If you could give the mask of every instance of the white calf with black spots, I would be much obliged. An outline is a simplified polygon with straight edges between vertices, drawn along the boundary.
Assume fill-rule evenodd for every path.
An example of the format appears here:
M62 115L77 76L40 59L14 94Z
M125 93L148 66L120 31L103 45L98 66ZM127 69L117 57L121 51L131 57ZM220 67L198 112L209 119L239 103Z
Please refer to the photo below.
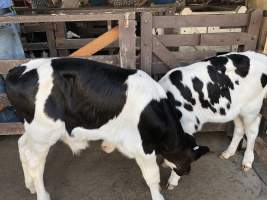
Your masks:
M182 113L181 118L181 123L185 132L191 135L200 130L204 123L211 122L222 123L234 120L235 127L233 137L231 143L227 149L221 154L220 158L227 159L234 155L240 142L244 135L246 135L247 141L247 145L242 164L242 168L245 172L251 168L254 158L253 150L261 119L260 111L262 106L263 100L266 96L267 92L267 56L259 53L249 51L241 53L231 53L207 59L197 63L192 64L188 66L176 68L168 72L159 82L166 92L169 99L175 100L176 109ZM172 175L177 176L173 172ZM180 179L176 178L177 182Z
M173 169L179 176L189 172L191 163L209 151L207 147L198 146L191 135L185 134L177 118L177 113L173 103L168 98L162 87L144 72L137 70L123 69L113 66L85 59L71 58L58 58L56 59L38 59L14 68L7 75L6 83L7 95L20 117L24 119L25 134L19 139L19 151L25 179L25 184L31 193L37 193L37 200L50 200L50 196L44 186L43 177L46 159L50 147L60 140L67 144L75 154L88 147L88 141L105 140L102 147L106 152L110 152L115 148L128 157L136 160L142 172L144 178L150 189L152 200L163 200L159 185L160 179L159 168L156 162L156 155L162 155L165 159L181 167ZM107 148L110 143L115 147Z

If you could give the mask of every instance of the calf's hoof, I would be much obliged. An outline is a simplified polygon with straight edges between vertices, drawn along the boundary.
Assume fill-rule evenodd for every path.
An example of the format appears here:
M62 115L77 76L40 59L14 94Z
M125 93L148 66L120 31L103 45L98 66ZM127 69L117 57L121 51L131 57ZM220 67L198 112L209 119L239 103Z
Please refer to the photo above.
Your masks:
M220 154L219 157L219 158L223 160L227 160L232 156L234 156L226 152L224 152Z
M33 186L31 187L27 187L29 190L31 194L35 194L36 192L35 188Z
M29 190L31 194L35 194L36 192L33 182L29 182L29 183L26 182L25 184L27 189Z
M152 200L164 200L164 197L160 194L156 194L158 195L152 195Z
M176 186L177 185L169 184L169 182L166 186L166 189L169 190L173 190Z
M47 192L39 196L37 196L37 200L51 200L49 193L48 194Z
M243 172L248 172L252 167L253 166L249 165L242 164L241 169Z

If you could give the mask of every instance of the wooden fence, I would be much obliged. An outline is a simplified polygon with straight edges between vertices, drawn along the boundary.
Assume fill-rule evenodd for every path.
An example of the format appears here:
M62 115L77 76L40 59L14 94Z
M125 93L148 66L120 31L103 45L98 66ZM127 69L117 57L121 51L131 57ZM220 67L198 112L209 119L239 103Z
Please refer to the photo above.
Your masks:
M138 13L142 12L161 13L163 14L172 12L176 8L173 6L167 5L160 5L162 6L143 7L134 9L132 8L122 8L114 9L116 8L80 9L61 9L57 8L49 9L36 9L16 8L16 9L20 15L27 15L33 12L40 13L38 12L46 13L52 15L59 15L80 14L80 25L84 26L84 32L88 34L83 34L81 38L67 38L66 35L67 31L71 30L66 22L52 22L34 23L30 23L22 24L22 34L29 33L42 32L46 34L47 41L35 42L24 40L23 45L25 51L33 51L38 50L45 51L49 53L49 57L58 56L65 56L70 54L70 50L78 49L95 39L96 37L112 28L112 25L117 24L112 19L104 21L89 21L84 20L82 16L89 13L97 14L108 13L124 13L133 12ZM115 42L110 45L104 48L100 55L114 54L118 52L119 42ZM139 41L140 37L137 37L137 49L140 49ZM86 27L88 31L85 31Z
M150 74L157 74L164 73L169 70L174 66L180 63L192 63L192 62L216 55L217 51L193 51L189 52L179 51L179 47L184 46L219 46L238 45L240 51L251 50L255 50L256 48L259 32L263 15L262 11L258 10L254 10L244 14L216 14L180 16L153 16L151 13L147 12L142 13L141 22L141 66L143 70ZM186 27L210 27L231 28L242 28L242 32L217 33L185 34L178 34L171 31L171 34L166 34L158 35L152 34L152 30L160 28L163 29L179 29ZM175 52L171 50L176 49Z
M140 40L136 41L135 30L136 21L134 12L122 13L107 13L67 14L41 15L33 16L29 15L6 17L0 17L0 23L21 23L50 22L59 27L54 31L59 32L54 34L63 34L62 24L66 21L92 21L115 20L119 21L119 29L120 34L119 45L121 48L121 57L115 55L93 56L92 59L116 65L122 64L123 67L136 68L136 43L140 41L141 54L139 64L143 70L153 75L157 74L164 73L170 69L175 65L184 62L188 63L215 55L218 52L212 51L180 52L178 47L185 46L209 46L238 45L240 50L255 50L256 46L262 18L262 11L255 10L245 14L229 14L177 16L156 16L151 12L141 12L141 36ZM174 34L174 29L178 29L184 27L199 27L202 26L208 27L215 26L223 28L242 28L242 32L234 33L214 33L192 34ZM22 124L17 123L0 124L0 135L13 134L23 133ZM18 64L24 63L28 60L0 60L0 74L6 74L10 69ZM227 124L209 124L202 129L205 131L220 131L231 130L231 126ZM153 35L152 33L154 28L160 28L167 29L163 35ZM9 104L7 99L4 95L0 97L0 107Z

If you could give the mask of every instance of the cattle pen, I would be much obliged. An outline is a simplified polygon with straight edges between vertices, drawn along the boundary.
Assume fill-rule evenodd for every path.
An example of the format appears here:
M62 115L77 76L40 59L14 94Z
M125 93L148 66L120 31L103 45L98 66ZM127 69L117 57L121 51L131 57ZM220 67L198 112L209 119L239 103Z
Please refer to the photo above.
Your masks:
M14 7L19 15L13 16L0 16L0 24L20 24L21 32L21 39L26 55L25 59L0 59L0 74L5 77L9 70L18 65L40 57L82 57L128 69L141 69L157 80L174 67L180 67L218 55L234 51L242 52L250 50L259 52L267 55L267 1L249 0L245 3L232 6L211 6L197 0L187 6L187 1L178 1L168 4L158 4L145 1L146 5L121 7L101 6L89 6L81 8L38 8ZM256 159L252 170L247 173L241 172L238 165L242 157L241 152L246 144L246 140L242 141L239 150L238 155L229 161L219 160L217 154L225 149L233 136L234 128L233 122L220 124L214 123L205 123L201 134L197 134L197 140L212 147L212 153L193 166L193 170L175 191L168 192L164 189L166 180L162 185L164 196L168 199L227 199L262 200L267 198L267 101L266 98L261 109L262 119L259 132L255 145ZM136 167L132 167L133 161L126 160L116 152L108 156L99 150L99 143L95 143L77 159L73 159L70 152L60 144L54 146L48 160L48 190L56 193L51 197L56 200L67 199L151 199L141 179L136 177L138 173ZM15 165L20 166L17 150L17 138L24 133L23 122L4 122L0 122L0 166L4 163L4 175L0 173L0 184L9 178L12 182L3 187L5 191L1 194L2 190L0 186L0 198L8 200L18 199L27 200L36 198L29 195L23 188L22 172L16 166L11 173L7 170ZM4 111L6 107L12 106L5 93L0 93L0 111ZM18 182L12 173L18 176L20 184L12 191L11 187ZM168 171L163 171L163 178L167 179ZM74 172L80 172L79 181ZM89 182L90 189L87 190L86 182ZM7 157L16 157L14 162ZM106 164L99 162L105 158ZM83 186L74 188L78 183ZM100 169L95 169L96 162ZM98 186L103 180L103 187ZM56 164L57 158L61 163ZM228 190L234 194L227 193Z

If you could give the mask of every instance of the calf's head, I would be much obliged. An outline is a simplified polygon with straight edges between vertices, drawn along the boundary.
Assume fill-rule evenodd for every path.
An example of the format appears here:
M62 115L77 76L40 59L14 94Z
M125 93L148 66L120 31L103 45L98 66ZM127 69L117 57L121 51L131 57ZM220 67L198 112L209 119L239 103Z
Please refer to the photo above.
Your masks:
M152 101L147 105L143 111L140 116L140 120L138 126L141 136L143 149L146 154L150 154L154 152L163 156L164 159L171 165L170 167L174 169L178 175L188 174L190 170L190 166L192 162L198 159L203 155L209 152L209 148L204 146L199 146L197 145L194 137L185 133L184 132L180 122L181 114L179 110L175 109L174 105L170 99L163 99L159 101Z
M191 169L191 163L197 160L202 156L209 152L209 148L206 146L199 146L197 145L194 137L185 133L179 139L179 140L176 146L173 150L164 152L160 154L163 156L165 164L171 168L180 176L185 175L189 173Z

